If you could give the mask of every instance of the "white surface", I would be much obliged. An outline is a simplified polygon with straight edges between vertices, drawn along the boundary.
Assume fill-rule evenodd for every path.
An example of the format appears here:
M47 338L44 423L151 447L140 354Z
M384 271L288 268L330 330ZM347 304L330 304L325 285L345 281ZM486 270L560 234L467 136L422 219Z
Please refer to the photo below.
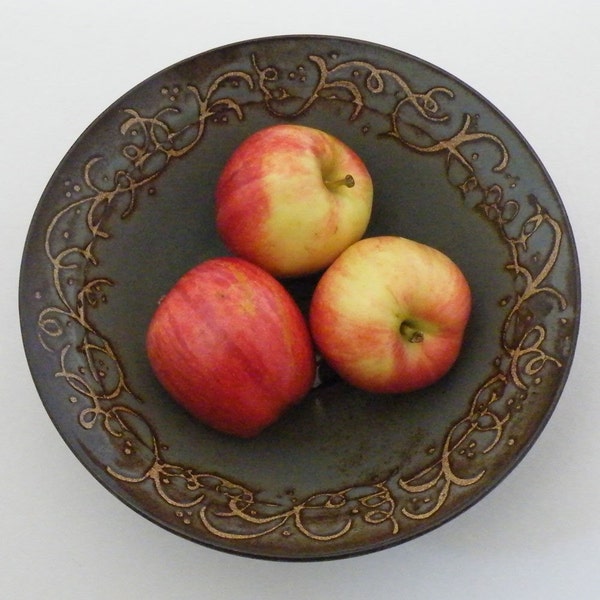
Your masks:
M600 337L598 267L600 208L597 185L600 90L599 4L590 0L519 2L454 1L446 3L393 0L307 0L295 3L239 0L201 1L1 1L2 31L0 38L0 117L2 182L1 289L1 346L0 525L0 597L8 599L72 599L247 598L251 599L474 598L592 599L600 597L600 517L598 512L600 441L599 371ZM404 50L442 67L477 89L513 121L537 152L559 190L574 229L581 263L583 303L578 349L568 382L552 419L527 457L496 490L460 517L433 532L399 547L363 557L322 563L275 563L241 558L206 549L160 529L121 504L86 472L62 441L42 407L27 368L21 344L17 310L18 271L27 227L44 186L75 139L102 110L140 81L179 60L220 45L256 37L293 33L320 33L359 38Z

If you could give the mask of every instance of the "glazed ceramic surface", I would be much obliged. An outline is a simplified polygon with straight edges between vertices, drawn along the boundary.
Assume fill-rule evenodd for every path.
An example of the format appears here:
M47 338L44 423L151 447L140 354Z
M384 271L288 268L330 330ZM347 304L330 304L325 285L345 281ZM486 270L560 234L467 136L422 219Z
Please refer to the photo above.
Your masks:
M102 114L75 143L50 180L32 221L22 263L20 304L23 338L32 374L44 404L59 433L90 473L127 505L168 530L213 548L256 557L291 560L336 558L382 549L430 531L474 504L505 477L537 439L558 400L573 358L579 313L579 275L572 233L562 203L542 165L521 135L492 105L462 82L432 65L393 49L354 40L313 36L257 39L206 52L164 70L133 89ZM372 174L375 190L373 216L366 235L392 234L412 238L444 251L462 268L472 288L474 305L461 357L450 373L431 388L403 396L375 396L348 386L321 364L316 385L304 401L256 439L242 440L219 434L193 419L172 401L156 381L146 358L144 336L157 302L184 272L203 259L228 254L214 228L214 189L221 168L238 143L260 128L284 121L322 128L343 140L361 156ZM305 311L317 276L285 282Z

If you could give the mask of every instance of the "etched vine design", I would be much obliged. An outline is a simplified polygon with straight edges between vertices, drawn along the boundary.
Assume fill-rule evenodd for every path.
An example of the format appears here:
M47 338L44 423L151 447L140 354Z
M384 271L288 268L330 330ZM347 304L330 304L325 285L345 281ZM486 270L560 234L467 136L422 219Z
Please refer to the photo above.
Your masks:
M417 92L403 75L363 60L338 61L337 54L307 56L311 69L301 66L293 78L255 53L248 58L248 69L223 72L205 87L192 84L161 89L162 104L155 114L145 115L133 108L126 108L120 130L123 141L119 158L123 166L110 171L103 156L92 156L84 166L81 184L68 181L67 204L57 212L46 230L45 248L57 301L40 312L38 321L40 342L60 357L56 377L64 379L71 392L71 403L85 399L86 407L78 412L79 424L86 429L101 428L120 446L123 464L105 465L108 475L128 485L139 485L147 481L183 524L202 528L212 536L234 540L258 538L278 532L289 537L297 533L316 542L328 542L349 534L358 520L371 527L386 527L391 536L401 532L401 518L416 521L429 519L441 510L454 488L467 488L480 482L486 474L485 465L472 474L463 474L456 460L477 445L480 454L489 454L500 443L515 408L550 367L561 368L561 361L547 349L547 331L542 323L528 321L525 308L539 294L554 298L560 311L567 308L566 296L547 282L559 256L563 234L559 223L549 215L537 198L529 198L529 205L506 197L502 185L484 185L477 174L477 154L466 152L465 148L492 146L499 156L491 171L504 174L511 158L500 137L478 129L471 114L463 114L457 127L451 128L454 91L441 85ZM109 240L111 218L127 218L136 208L142 191L152 194L152 185L174 160L184 157L201 142L209 124L244 120L246 105L235 94L243 85L273 118L292 119L308 112L317 102L334 102L350 106L349 122L356 122L374 98L385 99L388 129L380 133L420 154L445 154L447 174L466 199L479 198L472 206L495 225L510 253L508 268L519 291L509 300L501 334L501 352L490 375L471 398L468 414L452 425L428 466L415 474L395 474L374 483L361 483L345 489L316 493L305 499L260 500L251 489L223 477L165 461L160 440L140 411L125 402L126 397L137 400L129 387L117 351L95 326L90 312L108 299L106 289L114 284L109 278L88 275L100 266L95 251L97 244ZM541 231L550 232L551 245L535 273L523 260L529 241ZM127 465L127 457L134 455L145 464L134 476ZM72 238L69 225L83 221L84 227ZM178 103L182 96L193 102L193 110ZM457 180L455 165L462 169Z

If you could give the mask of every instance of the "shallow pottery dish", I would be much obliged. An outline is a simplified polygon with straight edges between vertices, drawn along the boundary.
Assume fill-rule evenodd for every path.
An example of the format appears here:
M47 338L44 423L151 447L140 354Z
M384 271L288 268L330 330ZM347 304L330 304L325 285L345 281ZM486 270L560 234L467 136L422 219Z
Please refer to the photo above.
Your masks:
M23 257L20 290L21 329L32 374L46 409L62 437L91 474L128 506L170 531L213 548L254 557L292 560L337 558L383 549L431 530L473 505L507 475L539 436L559 397L572 362L579 319L579 275L573 237L561 200L536 155L507 119L472 89L440 69L401 52L370 43L317 35L252 40L203 53L166 69L137 86L104 112L80 137L57 168L34 214ZM260 128L280 122L295 122L327 130L349 144L365 161L375 183L374 213L366 235L389 234L409 237L441 249L459 264L473 288L474 307L460 359L449 374L430 388L401 397L375 396L347 386L321 364L319 380L304 401L257 438L245 441L214 432L190 417L169 398L152 375L145 353L143 336L158 301L184 272L203 259L226 254L214 225L214 187L225 160L242 140ZM307 308L315 277L286 282L302 307Z

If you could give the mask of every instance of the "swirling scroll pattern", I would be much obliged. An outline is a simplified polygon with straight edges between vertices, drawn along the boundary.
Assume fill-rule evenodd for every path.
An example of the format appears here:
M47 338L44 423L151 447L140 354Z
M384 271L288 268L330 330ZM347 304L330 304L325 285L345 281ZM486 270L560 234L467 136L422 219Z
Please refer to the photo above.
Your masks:
M224 83L244 81L251 89L254 84L247 74L233 71L217 78L203 96L197 87L190 85L186 87L196 104L192 118L176 129L170 119L181 116L182 110L173 106L162 107L154 116L146 117L133 109L124 110L126 118L120 126L120 132L125 141L111 171L104 156L93 156L83 167L82 182L74 185L69 180L68 203L55 214L46 230L45 253L50 265L57 302L41 311L38 320L40 342L50 350L69 333L73 340L60 349L60 369L56 376L63 378L76 393L86 398L92 406L80 413L80 424L90 429L101 416L110 434L107 416L103 406L131 394L116 350L94 325L89 312L108 300L105 289L114 283L107 277L89 278L88 273L99 264L94 249L99 242L110 238L108 226L115 211L125 220L134 210L140 190L147 189L172 161L185 155L198 144L210 119L229 111L239 119L243 118L242 109L234 99L219 94Z
M518 290L503 322L501 333L502 356L496 360L497 367L474 395L469 412L451 428L442 446L441 455L429 466L411 477L401 477L398 481L399 487L412 496L408 506L402 507L402 513L408 518L422 520L433 516L445 503L453 486L468 487L480 481L486 473L484 465L470 477L459 476L459 469L465 469L464 455L473 457L480 441L484 444L478 451L483 455L488 454L500 441L515 410L520 410L529 390L541 383L543 374L548 366L562 367L562 361L545 348L547 330L543 324L532 322L533 311L527 310L527 304L539 294L555 299L560 312L567 308L566 298L560 291L547 283L557 260L562 240L562 231L558 222L545 211L535 197L529 197L532 213L524 217L517 236L513 237L508 232L508 227L518 216L523 207L514 201L505 201L503 189L496 185L486 189L480 186L472 176L469 185L459 187L472 193L477 189L484 198L477 206L497 227L510 251L511 260L505 267L514 275ZM548 229L550 242L547 255L538 260L539 265L536 274L525 264L523 255L531 238L544 227ZM469 165L471 174L475 170Z
M363 527L384 528L393 536L401 530L401 519L426 520L438 513L455 489L476 485L486 476L485 464L466 474L464 455L489 454L498 445L513 414L529 390L549 368L561 368L561 361L546 349L547 331L541 323L527 321L527 304L540 295L552 297L562 311L568 306L565 296L548 282L561 248L562 229L535 198L529 198L529 215L518 200L507 200L501 185L482 185L474 156L463 150L477 144L495 147L498 157L491 172L503 174L509 163L509 152L499 136L478 130L469 114L460 115L461 122L452 130L453 90L439 85L417 92L403 75L363 60L337 61L338 56L307 55L311 69L299 66L297 75L284 77L284 69L251 54L247 69L224 72L202 89L194 84L161 89L161 106L152 116L133 108L125 109L120 131L124 141L112 168L104 156L92 156L83 168L82 183L70 186L69 202L57 212L47 228L45 247L57 300L40 312L38 323L41 343L59 356L58 376L70 387L72 403L84 398L86 407L79 411L79 423L86 431L99 426L119 447L121 459L105 469L115 479L133 487L147 482L185 526L200 527L213 536L231 540L259 538L277 532L292 538L295 533L320 543L344 537L360 522ZM114 284L108 277L89 277L99 266L95 245L110 238L110 222L114 214L126 219L136 208L141 191L152 193L152 184L172 162L185 156L200 143L210 122L227 123L222 115L233 115L239 122L245 118L245 104L235 98L235 89L241 86L259 96L266 113L277 119L292 119L308 112L317 102L335 102L350 107L349 122L355 122L376 98L379 113L384 99L388 130L381 132L416 153L446 155L447 176L469 202L472 196L480 198L473 206L494 224L512 256L508 268L520 291L508 302L501 338L501 352L489 377L473 395L467 414L451 426L428 466L418 472L328 492L320 492L303 499L261 500L251 489L220 476L165 461L162 444L138 408L133 409L127 399L133 397L116 350L95 326L90 311L108 300L106 289ZM535 271L524 260L529 242L541 231L550 232L551 245ZM70 236L74 224L84 223L77 236Z
M453 99L453 91L444 87L435 87L423 93L414 92L405 79L398 74L388 69L380 68L366 61L357 60L341 62L330 68L323 57L309 54L308 59L317 69L317 77L311 91L302 104L291 112L278 109L276 105L293 97L285 87L269 85L281 81L282 76L278 68L272 65L261 67L257 56L252 54L252 63L258 76L258 84L270 111L280 117L296 117L305 112L320 99L349 101L353 108L350 117L351 122L357 118L366 105L365 92L372 95L385 94L390 97L400 96L390 114L394 120L403 106L409 104L424 118L434 121L445 121L448 117L442 113L436 95L441 94Z

